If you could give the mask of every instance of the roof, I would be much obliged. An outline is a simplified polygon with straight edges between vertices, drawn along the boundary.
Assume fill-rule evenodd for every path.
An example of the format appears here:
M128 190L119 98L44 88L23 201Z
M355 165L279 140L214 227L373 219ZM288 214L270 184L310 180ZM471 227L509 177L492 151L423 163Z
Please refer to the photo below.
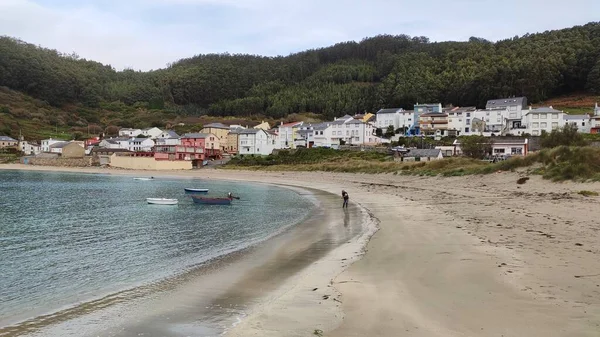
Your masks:
M407 157L437 157L441 154L441 149L409 149L409 151L403 156Z
M92 152L110 152L114 153L119 152L133 152L127 149L120 149L122 148L114 149L108 148L94 147L92 150Z
M179 136L175 131L171 130L166 130L168 131L163 131L163 135L165 132L169 137L167 138L179 138Z
M179 138L192 138L196 139L196 138L200 139L208 137L210 135L207 133L187 133L183 135Z
M242 129L237 133L242 134L256 134L261 131L265 131L261 129L257 129L251 128L249 129Z
M490 100L487 101L486 108L491 108L499 106L507 106L520 105L524 107L527 103L527 101L526 97L514 97L512 98L505 98Z
M237 134L242 133L240 132L246 129L244 128L233 128L235 129L230 129L230 132L228 133L233 134Z
M564 116L564 120L586 120L590 118L590 116L588 115L571 115L565 114Z
M441 110L444 112L458 112L473 111L477 110L477 108L473 106L468 106L470 107L459 107L445 108Z
M63 148L69 144L71 143L69 142L68 142L64 141L66 142L61 142L55 143L49 146L51 148Z
M327 129L330 125L329 123L321 123L313 125L313 130L323 130Z
M123 128L119 130L119 132L124 131L135 131L140 130L141 132L141 129L125 128Z
M495 144L512 144L521 145L529 143L527 138L507 138L493 137L491 141ZM454 145L460 145L460 139L456 139L453 144Z
M551 107L540 107L542 108L533 109L527 112L530 113L561 113L562 111L554 109Z
M381 109L375 114L392 114L400 111L402 109L400 108L383 108L385 109Z
M152 140L149 138L133 138L132 141L137 142L142 142L146 140Z
M361 120L354 119L352 120L347 122L346 124L363 124L365 123Z
M8 136L0 136L0 141L16 141L14 142L18 141Z
M346 122L346 120L341 118L339 118L334 121L330 122L331 125L338 125L345 124Z
M204 125L204 128L211 128L226 129L230 129L230 127L222 123L211 123Z

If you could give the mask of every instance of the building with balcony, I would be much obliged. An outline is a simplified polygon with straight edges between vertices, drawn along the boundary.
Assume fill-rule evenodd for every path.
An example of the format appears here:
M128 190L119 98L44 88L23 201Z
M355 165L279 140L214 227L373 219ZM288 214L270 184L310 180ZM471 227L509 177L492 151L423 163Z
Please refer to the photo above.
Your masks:
M419 120L420 131L423 135L434 136L448 136L448 114L444 113L439 113L435 112L433 113L429 113L421 114Z

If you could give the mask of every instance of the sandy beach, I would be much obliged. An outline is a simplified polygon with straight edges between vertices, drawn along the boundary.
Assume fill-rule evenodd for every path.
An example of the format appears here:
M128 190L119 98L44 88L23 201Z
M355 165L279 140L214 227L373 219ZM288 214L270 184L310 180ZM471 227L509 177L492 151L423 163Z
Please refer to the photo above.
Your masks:
M597 336L600 329L600 258L598 217L600 197L586 197L577 193L583 190L600 192L600 183L551 183L533 175L525 184L517 185L518 173L499 173L490 175L446 178L307 172L257 172L218 170L159 172L87 168L80 169L15 165L0 165L0 169L26 169L157 176L161 175L261 182L311 188L338 194L345 188L356 206L364 207L372 216L370 229L376 224L379 230L374 234L368 231L361 237L335 249L269 291L227 335L232 336L402 336Z

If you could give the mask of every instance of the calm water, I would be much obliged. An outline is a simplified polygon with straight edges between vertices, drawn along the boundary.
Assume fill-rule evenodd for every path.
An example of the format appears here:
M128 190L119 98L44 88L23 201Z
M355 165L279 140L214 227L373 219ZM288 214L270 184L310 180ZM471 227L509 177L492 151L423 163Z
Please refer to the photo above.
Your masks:
M0 327L119 291L149 284L179 273L213 258L248 246L264 239L305 218L314 206L311 201L290 190L264 185L250 185L202 180L158 178L153 181L135 181L132 177L12 171L0 171ZM230 191L242 198L230 206L212 206L196 205L183 192L184 187L209 188L211 196L223 196ZM179 206L147 205L144 199L148 197L179 198Z

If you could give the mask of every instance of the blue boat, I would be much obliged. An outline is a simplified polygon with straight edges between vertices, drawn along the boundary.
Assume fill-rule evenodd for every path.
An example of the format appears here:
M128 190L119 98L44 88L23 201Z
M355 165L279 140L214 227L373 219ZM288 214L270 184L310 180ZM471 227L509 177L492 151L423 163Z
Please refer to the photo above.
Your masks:
M188 193L208 193L209 189L191 188L184 188L185 192Z
M195 203L199 204L214 205L230 205L232 201L232 198L218 198L204 197L193 195L192 194L192 198L194 202Z

